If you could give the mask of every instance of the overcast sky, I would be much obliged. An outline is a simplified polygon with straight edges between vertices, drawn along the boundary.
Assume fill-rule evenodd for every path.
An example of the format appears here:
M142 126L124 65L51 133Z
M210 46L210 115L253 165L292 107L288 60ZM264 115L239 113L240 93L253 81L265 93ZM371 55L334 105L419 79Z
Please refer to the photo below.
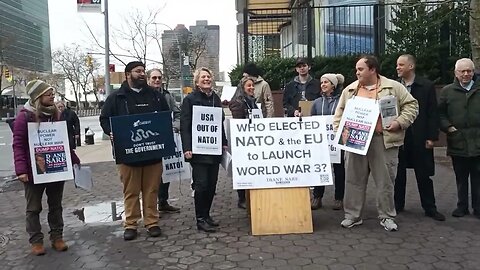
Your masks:
M193 0L109 0L109 6L110 34L112 34L112 29L121 25L125 18L132 10L136 9L147 12L153 8L157 9L164 6L160 14L158 22L166 24L173 28L178 24L184 24L187 28L191 25L195 25L195 20L208 20L208 24L213 24L220 25L220 71L230 71L232 67L236 64L236 21L235 0L209 0L205 1ZM48 0L49 7L51 46L53 50L60 48L67 44L77 43L81 45L88 46L94 51L98 52L102 52L103 50L92 45L94 41L85 26L84 21L87 21L95 34L103 44L104 37L103 36L104 18L102 14L77 13L76 0ZM167 30L166 26L162 29L159 25L159 31ZM103 62L100 55L98 61Z

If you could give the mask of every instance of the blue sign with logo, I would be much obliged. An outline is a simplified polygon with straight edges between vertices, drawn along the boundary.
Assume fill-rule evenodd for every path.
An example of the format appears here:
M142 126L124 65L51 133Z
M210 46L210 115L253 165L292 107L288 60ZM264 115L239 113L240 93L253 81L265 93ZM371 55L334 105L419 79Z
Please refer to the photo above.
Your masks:
M131 164L158 160L161 161L162 157L175 155L175 144L173 135L172 120L171 112L160 112L154 113L127 115L111 117L110 119L113 136L115 159L117 164Z

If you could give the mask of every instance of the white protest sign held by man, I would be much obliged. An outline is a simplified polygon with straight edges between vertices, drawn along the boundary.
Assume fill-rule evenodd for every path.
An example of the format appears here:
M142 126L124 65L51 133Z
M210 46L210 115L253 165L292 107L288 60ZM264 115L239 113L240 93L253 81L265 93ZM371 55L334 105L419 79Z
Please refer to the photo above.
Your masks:
M355 96L347 101L336 135L334 139L340 149L350 152L362 155L366 155L375 130L376 123L379 117L379 106L376 100L362 97Z
M331 172L330 159L325 119L320 117L306 117L301 121L297 118L265 118L252 120L246 119L230 119L232 159L233 189L251 189L297 187L303 187L327 185L333 184Z
M334 140L335 136L335 134L333 126L333 115L325 115L323 116L317 116L324 118L326 123L327 136L329 143L330 157L331 163L333 163L337 164L341 163L341 149L337 147L337 145Z
M193 106L192 133L192 150L193 154L216 155L222 155L222 133L223 109L218 107L197 106Z
M163 183L181 180L186 180L191 178L191 172L190 165L186 162L185 162L180 133L174 133L174 141L176 145L175 151L175 155L162 158L162 164L163 168L162 179Z
M55 182L69 180L73 180L73 169L69 144L69 140L65 121L61 121L57 122L28 123L28 133L30 157L33 175L33 180L34 184L39 184Z

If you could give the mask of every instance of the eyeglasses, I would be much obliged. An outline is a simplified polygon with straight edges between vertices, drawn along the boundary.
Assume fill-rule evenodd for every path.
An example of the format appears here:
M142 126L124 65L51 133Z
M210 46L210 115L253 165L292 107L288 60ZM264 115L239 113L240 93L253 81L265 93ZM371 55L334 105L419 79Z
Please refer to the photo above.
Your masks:
M153 76L151 77L153 81L154 79L154 81L157 80L162 80L162 76Z

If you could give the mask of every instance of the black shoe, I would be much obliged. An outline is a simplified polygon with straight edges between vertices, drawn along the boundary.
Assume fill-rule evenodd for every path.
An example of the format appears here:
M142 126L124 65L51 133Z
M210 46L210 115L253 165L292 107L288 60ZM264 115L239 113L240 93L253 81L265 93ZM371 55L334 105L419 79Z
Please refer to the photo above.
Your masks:
M465 209L457 208L452 212L452 216L455 217L462 217L469 214L469 213L468 209Z
M208 218L205 218L205 222L209 225L213 227L218 227L219 225L219 223L215 221L210 217L206 217Z
M404 211L404 206L395 206L396 212L399 213Z
M155 226L150 228L146 231L148 231L148 235L151 237L157 237L161 236L161 230L159 226Z
M246 202L244 201L239 201L237 205L239 207L237 208L246 209Z
M207 223L206 220L202 219L197 219L197 229L201 231L214 233L215 231L216 233L216 229Z
M473 214L476 218L480 219L480 211L474 211Z
M133 240L136 239L137 235L137 230L135 229L125 229L124 234L124 240L127 241Z
M434 212L425 212L425 216L430 217L435 220L440 221L445 221L445 216L437 211L432 211Z
M314 197L311 202L311 210L316 210L322 207L322 198L320 197Z
M178 213L180 212L180 208L175 207L168 204L168 202L160 204L159 203L158 210L158 211L163 212L174 213Z

